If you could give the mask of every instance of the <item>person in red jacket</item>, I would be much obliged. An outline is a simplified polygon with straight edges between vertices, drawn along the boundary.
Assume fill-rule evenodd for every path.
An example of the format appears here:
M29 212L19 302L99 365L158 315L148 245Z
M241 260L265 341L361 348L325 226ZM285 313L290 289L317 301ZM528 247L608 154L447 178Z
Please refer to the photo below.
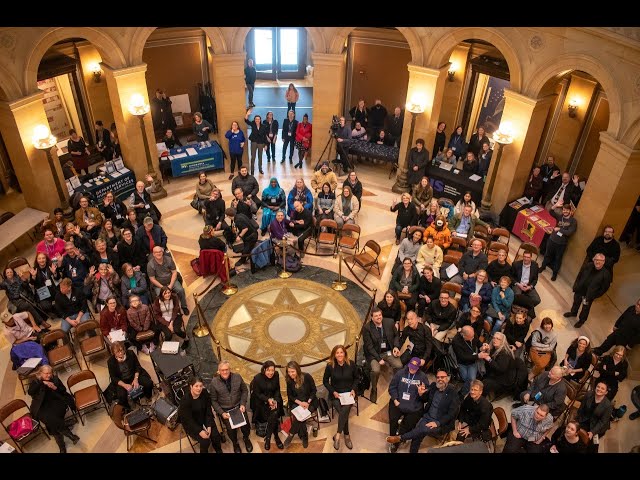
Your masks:
M128 328L126 309L118 304L114 296L110 296L105 302L106 308L103 309L100 314L100 326L103 336L107 338L112 330L121 330L126 333Z
M303 121L298 124L296 131L295 144L298 150L298 162L293 168L302 168L303 161L306 160L306 156L311 146L312 130L312 124L308 122L308 116L305 112L303 116Z

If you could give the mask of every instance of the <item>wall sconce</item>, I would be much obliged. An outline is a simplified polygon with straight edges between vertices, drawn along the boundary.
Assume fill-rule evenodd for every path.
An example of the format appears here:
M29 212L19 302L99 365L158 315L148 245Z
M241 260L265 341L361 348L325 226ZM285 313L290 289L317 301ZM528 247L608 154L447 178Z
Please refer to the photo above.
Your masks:
M458 62L452 62L449 69L448 74L448 80L453 83L456 71L459 70L459 66Z
M576 98L572 98L569 102L568 107L568 111L569 117L574 118L575 118L577 114L577 110L580 103L580 101Z
M102 71L98 63L94 63L90 66L90 70L92 71L94 78L94 82L96 83L100 83L101 79Z

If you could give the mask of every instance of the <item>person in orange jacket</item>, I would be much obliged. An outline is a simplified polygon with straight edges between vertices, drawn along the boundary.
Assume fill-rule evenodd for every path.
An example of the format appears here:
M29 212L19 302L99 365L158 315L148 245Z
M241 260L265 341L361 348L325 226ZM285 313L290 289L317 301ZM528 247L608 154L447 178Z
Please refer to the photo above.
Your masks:
M451 244L451 233L448 227L447 221L445 215L438 215L435 220L426 230L424 235L425 237L432 236L435 242L440 248L444 250L448 248Z

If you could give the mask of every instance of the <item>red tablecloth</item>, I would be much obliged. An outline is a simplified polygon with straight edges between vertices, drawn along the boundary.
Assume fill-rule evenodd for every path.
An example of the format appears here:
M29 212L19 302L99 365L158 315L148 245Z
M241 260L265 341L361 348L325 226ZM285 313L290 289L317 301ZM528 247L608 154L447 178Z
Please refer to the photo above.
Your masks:
M540 247L545 236L551 233L556 225L556 219L540 205L531 208L527 208L518 212L514 225L512 229L512 233L519 237L524 242L531 242Z

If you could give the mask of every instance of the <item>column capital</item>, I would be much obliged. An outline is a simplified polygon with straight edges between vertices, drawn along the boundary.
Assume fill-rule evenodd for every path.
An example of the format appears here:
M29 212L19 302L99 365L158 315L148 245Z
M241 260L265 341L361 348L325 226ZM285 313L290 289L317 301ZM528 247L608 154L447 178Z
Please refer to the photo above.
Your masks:
M225 64L234 64L239 63L244 65L246 58L246 53L242 52L243 53L221 54L215 54L211 47L209 47L210 52L212 59L216 64L221 66Z
M325 66L342 66L345 62L345 57L341 54L331 54L315 52L311 55L315 67L320 65Z
M147 70L147 64L145 63L140 64L119 69L115 69L111 67L104 63L100 63L101 66L105 72L109 72L114 78L142 73L144 74Z
M421 66L412 63L408 63L407 67L411 77L413 73L413 75L429 77L439 77L444 66L440 69Z
M541 99L534 99L526 96L522 94L509 89L504 88L504 95L505 99L509 99L513 101L516 101L531 107L535 107Z
M8 108L9 106L10 111L15 112L21 109L29 106L34 103L38 102L42 102L44 92L40 91L13 101L11 102L7 102Z
M635 150L622 143L606 131L601 131L600 136L601 148L604 148L608 150L613 154L622 158L627 159L634 155L640 154L640 150Z

